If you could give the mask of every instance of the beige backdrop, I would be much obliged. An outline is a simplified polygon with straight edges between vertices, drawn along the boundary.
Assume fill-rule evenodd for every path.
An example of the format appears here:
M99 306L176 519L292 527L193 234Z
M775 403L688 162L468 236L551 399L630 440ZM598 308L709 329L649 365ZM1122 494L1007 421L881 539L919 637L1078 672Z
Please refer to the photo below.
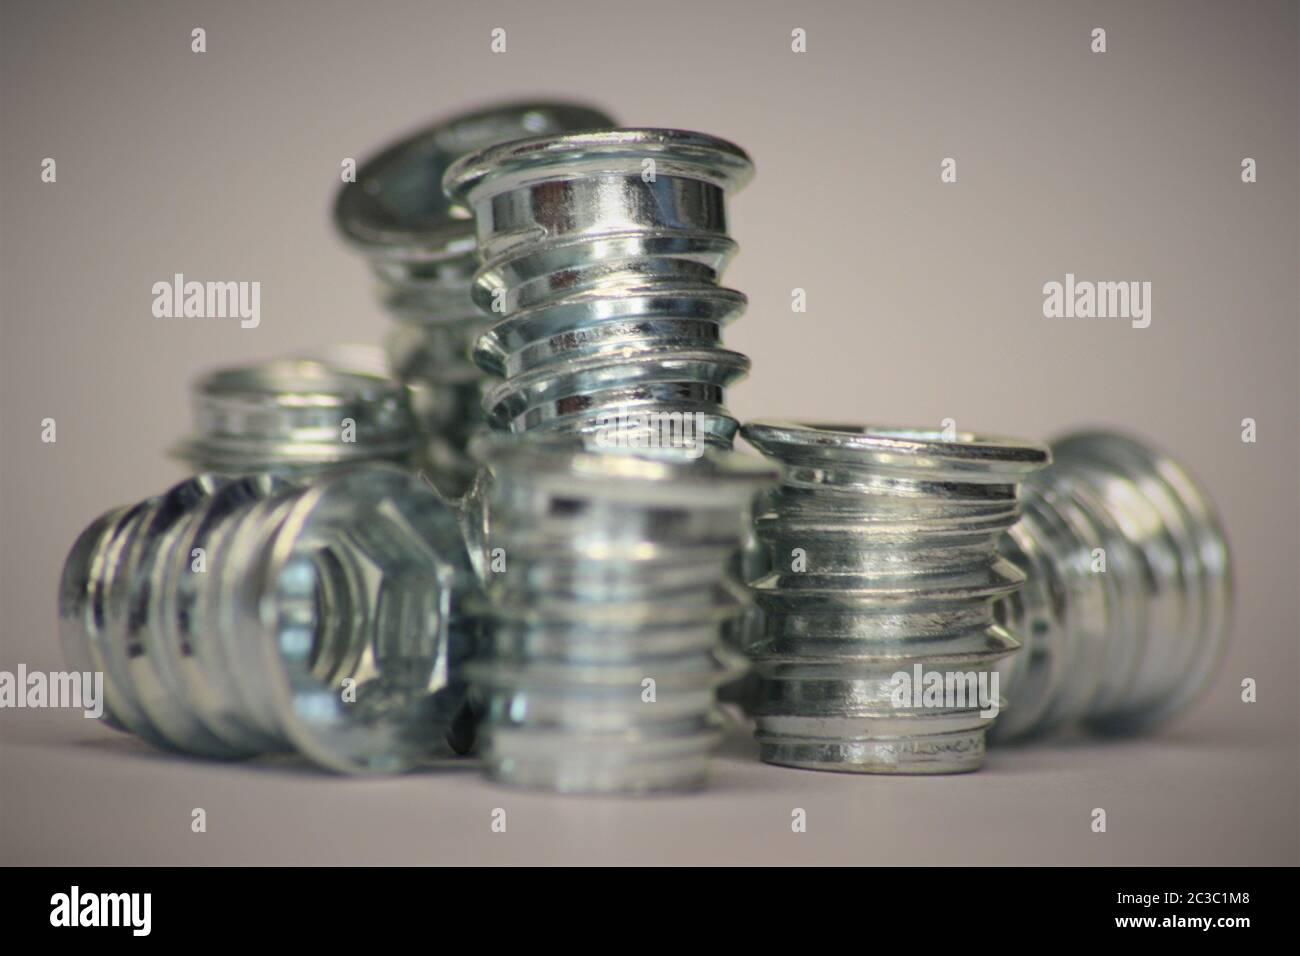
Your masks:
M730 396L739 416L936 424L1044 438L1085 423L1126 428L1171 449L1212 491L1231 536L1239 579L1239 611L1232 649L1206 701L1158 741L1009 752L966 780L856 779L762 768L737 734L710 795L646 803L552 800L489 789L465 774L353 785L301 775L165 761L67 714L0 713L0 858L28 862L381 861L1107 862L1297 861L1297 258L1297 15L1295 3L824 3L799 11L777 3L599 3L2 3L0 47L3 380L0 386L1 669L59 667L53 600L60 562L77 532L102 509L158 491L179 474L162 450L188 428L187 382L203 368L343 340L377 340L386 329L362 264L334 237L328 215L344 158L363 158L400 131L485 100L552 95L590 100L631 124L699 128L744 145L759 171L731 208L740 252L727 280L751 297L727 344L752 356L755 371ZM190 278L262 282L262 324L151 317L151 285L179 272ZM1042 285L1065 277L1152 282L1152 324L1044 318ZM486 807L520 807L509 839L489 839ZM188 808L202 805L224 835L190 838ZM1112 833L1090 835L1085 814L1111 806ZM810 808L809 834L791 838L789 807ZM1258 678L1259 703L1240 703L1239 682ZM491 28L507 30L507 53L489 52ZM191 28L207 30L207 53L191 53ZM1258 443L1240 441L1244 417L1258 420ZM940 184L943 158L956 159L958 182ZM57 160L57 183L40 182L42 158ZM1258 183L1241 182L1242 158L1257 160ZM791 314L793 288L806 289L807 314ZM57 420L57 444L42 444L40 422ZM1092 28L1107 30L1107 52L1090 51ZM791 52L792 29L807 30L807 53ZM341 849L335 827L356 835Z

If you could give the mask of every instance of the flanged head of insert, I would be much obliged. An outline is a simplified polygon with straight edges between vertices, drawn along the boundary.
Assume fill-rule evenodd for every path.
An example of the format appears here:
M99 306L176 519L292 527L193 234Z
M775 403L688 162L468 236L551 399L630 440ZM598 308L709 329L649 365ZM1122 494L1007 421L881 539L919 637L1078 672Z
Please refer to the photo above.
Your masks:
M196 432L173 451L175 455L202 470L235 474L259 472L310 473L356 461L380 460L409 465L418 453L422 439L407 389L395 380L357 368L346 368L306 359L281 359L213 371L196 381L192 394Z
M558 132L606 127L612 122L606 114L585 106L561 102L510 102L443 119L393 144L363 164L352 183L345 184L338 195L333 216L339 230L350 243L371 258L428 263L474 259L474 227L464 214L454 210L442 191L443 173L458 158L493 144Z
M730 192L740 189L753 177L753 163L743 149L727 140L700 132L658 128L608 128L544 135L489 146L456 160L444 175L444 187L452 202L469 209L488 197L543 182L615 174L645 177L643 181L652 182L657 175L703 181Z
M802 424L757 420L742 427L742 435L761 452L790 466L845 466L870 469L874 472L935 481L987 481L990 477L1005 478L1011 484L1045 466L1052 458L1047 447L1039 443L1012 438L920 428L869 427L840 424Z
M1230 630L1233 602L1231 557L1223 529L1209 496L1179 464L1144 442L1119 433L1098 431L1069 434L1051 445L1060 471L1068 472L1091 489L1113 523L1109 533L1124 540L1106 543L1107 555L1127 546L1136 557L1143 602L1140 662L1123 700L1111 703L1087 722L1090 729L1101 733L1127 734L1144 732L1182 712L1202 694L1222 659Z
M474 301L485 311L510 315L523 309L561 305L582 292L599 289L601 299L671 292L719 295L715 282L737 247L726 231L725 196L743 187L753 175L753 164L744 151L726 140L700 133L666 129L611 129L532 138L490 147L458 160L447 172L443 182L451 200L474 213L483 265L475 279ZM744 298L729 304L729 311L738 313Z
M478 595L478 584L453 510L418 478L389 465L365 464L332 473L289 497L267 514L273 518L270 530L249 536L260 543L229 587L227 646L237 647L235 666L256 685L262 703L292 748L325 768L351 773L400 771L438 753L466 699L463 665L473 653L478 627L467 609Z

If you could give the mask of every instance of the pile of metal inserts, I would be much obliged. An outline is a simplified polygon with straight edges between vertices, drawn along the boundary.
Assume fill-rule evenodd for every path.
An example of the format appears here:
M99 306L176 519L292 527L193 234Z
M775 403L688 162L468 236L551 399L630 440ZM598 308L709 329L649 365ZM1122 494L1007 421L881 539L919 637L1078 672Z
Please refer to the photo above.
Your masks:
M763 761L799 768L874 773L948 773L978 769L990 739L1020 739L1071 726L1105 732L1140 732L1186 709L1212 678L1228 633L1231 591L1227 545L1206 496L1175 462L1137 441L1110 433L1076 434L1054 445L926 430L750 423L742 433L771 462L732 451L739 421L725 408L725 390L748 372L749 359L722 346L724 326L744 312L745 296L720 284L737 246L727 230L727 202L754 172L742 149L706 134L664 129L617 129L603 112L565 103L515 103L445 119L381 151L338 194L334 218L345 239L370 262L394 325L386 347L324 344L310 355L216 370L194 383L194 431L174 452L197 473L163 494L100 516L76 540L59 582L60 635L71 666L105 674L105 721L165 749L222 759L291 752L337 772L400 771L473 747L492 780L561 792L628 793L699 788L720 733L719 693L750 709ZM964 698L899 695L898 678L910 675L978 689Z

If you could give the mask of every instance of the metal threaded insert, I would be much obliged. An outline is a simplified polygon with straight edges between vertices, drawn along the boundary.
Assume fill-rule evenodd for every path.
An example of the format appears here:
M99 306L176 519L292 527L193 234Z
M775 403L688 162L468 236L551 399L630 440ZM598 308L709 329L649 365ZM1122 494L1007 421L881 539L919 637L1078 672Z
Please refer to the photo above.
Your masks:
M1018 519L1017 483L1049 461L1047 448L1030 442L973 435L946 437L938 431L756 422L742 429L746 440L782 466L782 481L755 522L756 534L768 552L770 572L751 585L765 619L765 637L750 650L760 682L756 716L761 755L768 762L811 769L874 773L953 773L980 767L989 720L978 700L917 706L912 696L899 703L895 675L921 668L925 673L990 675L997 661L1017 648L1016 636L994 620L993 602L1020 587L1024 575L997 553L997 540Z
M444 177L448 195L474 214L482 266L476 275L473 298L495 321L480 338L473 356L482 369L505 379L487 392L485 407L492 427L517 432L589 432L615 415L645 411L703 415L705 437L711 444L730 448L738 423L723 406L725 388L747 374L749 359L721 346L722 328L744 310L745 296L719 285L720 276L736 247L726 229L725 198L749 180L753 166L743 150L719 138L679 130L613 129L533 138L489 148L457 161Z
M361 465L335 472L304 488L267 474L242 478L201 474L144 503L107 513L80 535L65 564L59 590L60 635L70 664L105 673L105 721L164 749L230 759L291 750L328 769L348 773L401 771L439 752L467 693L460 667L472 648L475 624L463 610L477 586L453 513L422 481L388 465Z
M484 440L479 450L488 464L488 583L482 656L469 668L483 714L481 754L489 776L504 783L569 792L631 793L699 788L705 781L709 754L720 738L715 689L744 669L744 660L720 645L720 627L746 607L746 596L728 582L727 565L742 539L754 490L776 476L761 461L729 452L709 452L694 460L672 452L588 452L578 439L528 437Z
M441 185L446 168L459 157L494 144L544 134L609 126L613 122L606 114L584 106L561 102L512 102L446 118L397 141L361 165L355 182L345 184L338 194L334 212L336 227L350 246L367 258L377 279L382 306L397 323L386 342L393 373L417 390L416 406L430 437L445 447L435 462L436 478L453 490L462 489L473 476L465 451L475 426L482 426L482 373L470 359L470 350L486 322L469 294L477 262L473 222L447 200Z
M1027 587L999 605L999 616L1024 636L1024 650L1003 664L1010 707L994 731L998 740L1029 736L1079 724L1101 733L1134 733L1147 730L1185 710L1201 694L1221 659L1228 634L1232 600L1231 568L1226 540L1208 497L1179 465L1141 441L1112 431L1073 434L1053 443L1054 465L1027 479L1023 491L1023 518L1001 542L1003 554L1027 574Z
M235 474L270 472L299 476L318 473L341 465L368 459L412 466L421 450L422 438L406 389L398 381L380 375L306 359L280 359L216 370L195 381L192 395L195 423L194 434L173 452L199 470Z

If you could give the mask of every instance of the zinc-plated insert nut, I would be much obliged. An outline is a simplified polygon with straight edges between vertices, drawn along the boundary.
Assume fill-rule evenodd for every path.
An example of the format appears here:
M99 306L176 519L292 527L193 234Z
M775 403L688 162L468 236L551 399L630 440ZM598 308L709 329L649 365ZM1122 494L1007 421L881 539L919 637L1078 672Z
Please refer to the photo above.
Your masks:
M441 187L446 168L459 157L494 144L544 134L609 126L613 121L601 111L565 102L514 102L446 118L392 144L360 166L355 182L345 184L338 194L334 214L336 226L346 241L369 260L379 284L383 305L397 323L386 342L394 374L413 388L417 409L431 438L442 447L437 478L454 489L467 484L473 472L464 452L474 430L482 423L482 374L469 359L470 350L486 320L471 301L470 288L477 261L473 222L448 202Z
M1046 447L1030 442L966 434L947 439L938 431L755 422L742 429L746 440L782 466L782 482L756 520L757 535L768 550L772 571L751 586L765 619L765 637L750 649L760 681L756 720L762 760L799 768L874 773L951 773L977 769L983 761L989 718L978 700L930 707L895 701L895 673L969 673L990 675L998 660L1017 648L1016 636L994 620L994 601L1020 587L1024 574L998 554L998 539L1018 518L1017 485L1050 460Z
M1022 489L1022 519L1001 542L1003 553L1027 574L1026 588L1002 602L998 615L1023 636L1024 649L1003 664L1009 707L993 731L997 740L1040 734L1077 724L1102 733L1140 733L1182 712L1200 696L1221 660L1228 634L1232 600L1231 568L1226 540L1208 497L1180 465L1141 441L1108 431L1072 434L1053 444L1054 465L1027 479Z
M168 750L224 759L293 750L325 768L348 773L401 771L439 753L465 696L462 663L472 651L476 625L464 610L478 588L453 513L421 480L390 465L362 465L337 471L304 488L267 474L240 478L199 474L158 497L104 515L81 534L64 565L59 594L60 635L70 665L105 674L106 722Z
M308 359L279 359L212 371L195 382L192 395L195 423L195 433L173 451L197 470L239 475L266 472L302 477L360 461L387 461L410 467L417 463L423 441L405 388L393 379Z
M491 476L486 492L488 548L500 562L489 576L482 655L469 668L484 714L480 730L482 757L489 776L505 783L569 792L629 793L696 788L704 784L709 754L719 740L716 688L745 668L743 659L720 646L720 626L743 610L747 597L728 582L727 567L743 536L754 491L776 475L760 461L730 452L710 452L695 461L674 453L588 453L578 439L495 436L479 446Z
M725 198L748 182L754 168L746 154L732 143L699 133L650 129L613 129L533 138L489 148L459 160L445 174L447 194L474 214L482 265L475 280L474 301L497 320L480 338L473 357L483 369L505 379L488 391L485 404L491 426L509 431L591 432L620 414L650 411L703 416L703 438L714 444L730 448L738 424L722 405L725 388L748 372L748 358L721 347L721 329L744 310L745 296L719 285L720 274L737 247L726 231Z

